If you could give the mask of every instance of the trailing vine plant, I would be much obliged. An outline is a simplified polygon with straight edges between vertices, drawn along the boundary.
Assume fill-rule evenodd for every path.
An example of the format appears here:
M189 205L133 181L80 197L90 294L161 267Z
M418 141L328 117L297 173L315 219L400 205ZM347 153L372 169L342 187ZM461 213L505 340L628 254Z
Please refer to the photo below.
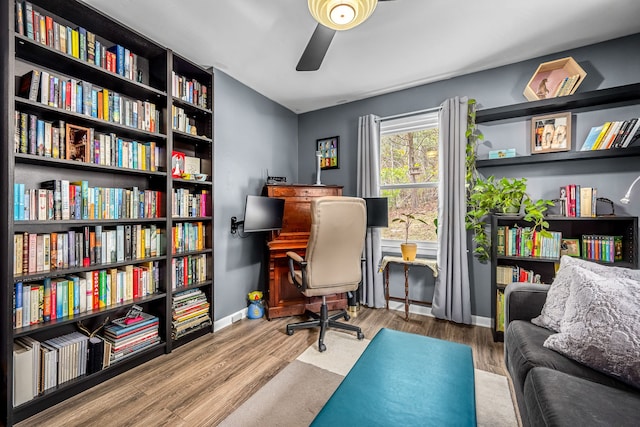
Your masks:
M479 142L485 140L482 133L476 126L476 102L473 98L468 101L468 117L466 135L467 139L466 152L466 184L467 202L466 229L472 231L472 239L475 245L473 253L482 263L491 259L491 243L487 225L488 218L491 213L500 212L519 213L522 205L524 209L524 220L533 223L524 236L529 237L537 230L545 237L551 237L550 233L546 230L549 226L544 216L548 206L552 206L553 202L542 199L533 201L526 192L526 178L505 178L497 179L493 176L483 178L476 169L477 149ZM527 243L531 249L531 239L527 239Z

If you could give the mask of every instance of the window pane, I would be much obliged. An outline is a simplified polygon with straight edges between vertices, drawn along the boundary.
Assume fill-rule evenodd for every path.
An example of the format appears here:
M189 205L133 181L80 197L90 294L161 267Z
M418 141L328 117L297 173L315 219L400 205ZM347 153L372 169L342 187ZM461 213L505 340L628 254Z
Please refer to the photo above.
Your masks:
M434 219L437 218L438 210L438 188L414 188L407 189L381 190L381 197L388 197L389 215L389 228L382 228L382 239L405 240L405 224L391 221L395 218L399 218L402 213L412 213L416 214L415 216L425 220L426 224L416 221L412 222L409 232L409 241L437 241Z
M411 132L406 132L381 136L381 185L438 182L438 127Z

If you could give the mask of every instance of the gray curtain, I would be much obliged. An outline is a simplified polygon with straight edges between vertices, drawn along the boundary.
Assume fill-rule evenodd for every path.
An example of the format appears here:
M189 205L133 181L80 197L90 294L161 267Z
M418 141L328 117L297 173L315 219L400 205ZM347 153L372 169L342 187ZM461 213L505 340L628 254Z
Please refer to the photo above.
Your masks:
M371 114L359 118L358 137L357 189L357 197L379 197L380 157L380 118ZM378 272L378 265L382 256L380 230L375 228L368 228L365 246L365 264L363 272L363 280L361 288L361 298L360 303L373 308L381 308L385 306L384 290L382 274Z
M435 287L432 308L432 313L435 317L460 323L471 324L470 282L468 269L467 234L465 227L466 202L465 179L466 136L468 103L467 97L460 98L456 97L443 102L439 119L440 135L439 139L440 151L439 157L440 171L438 225L438 243L437 256L439 272Z

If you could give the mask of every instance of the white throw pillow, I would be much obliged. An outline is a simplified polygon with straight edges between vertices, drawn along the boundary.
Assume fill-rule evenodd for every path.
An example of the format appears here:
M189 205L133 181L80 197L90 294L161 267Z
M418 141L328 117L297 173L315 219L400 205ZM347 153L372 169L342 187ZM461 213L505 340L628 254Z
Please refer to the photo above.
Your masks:
M605 278L595 273L576 266L570 266L566 269L574 274L576 279L571 283L569 296L566 302L566 309L560 326L561 332L548 337L543 345L594 369L613 376L635 387L640 388L640 283L626 278Z
M625 278L640 282L640 270L636 270L625 268L604 265L565 255L561 257L560 267L548 292L547 297L540 316L532 319L532 323L560 333L560 323L564 315L566 302L569 296L571 283L575 280L573 270L570 273L566 268L570 266L576 267L593 272L605 278Z

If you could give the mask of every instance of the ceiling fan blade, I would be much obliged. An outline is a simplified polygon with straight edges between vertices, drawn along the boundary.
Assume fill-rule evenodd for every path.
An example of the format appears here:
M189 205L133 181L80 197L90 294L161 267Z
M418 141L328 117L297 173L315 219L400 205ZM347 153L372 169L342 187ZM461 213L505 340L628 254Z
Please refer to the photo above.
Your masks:
M320 24L318 24L307 45L296 67L296 71L314 71L318 70L331 43L336 31Z

